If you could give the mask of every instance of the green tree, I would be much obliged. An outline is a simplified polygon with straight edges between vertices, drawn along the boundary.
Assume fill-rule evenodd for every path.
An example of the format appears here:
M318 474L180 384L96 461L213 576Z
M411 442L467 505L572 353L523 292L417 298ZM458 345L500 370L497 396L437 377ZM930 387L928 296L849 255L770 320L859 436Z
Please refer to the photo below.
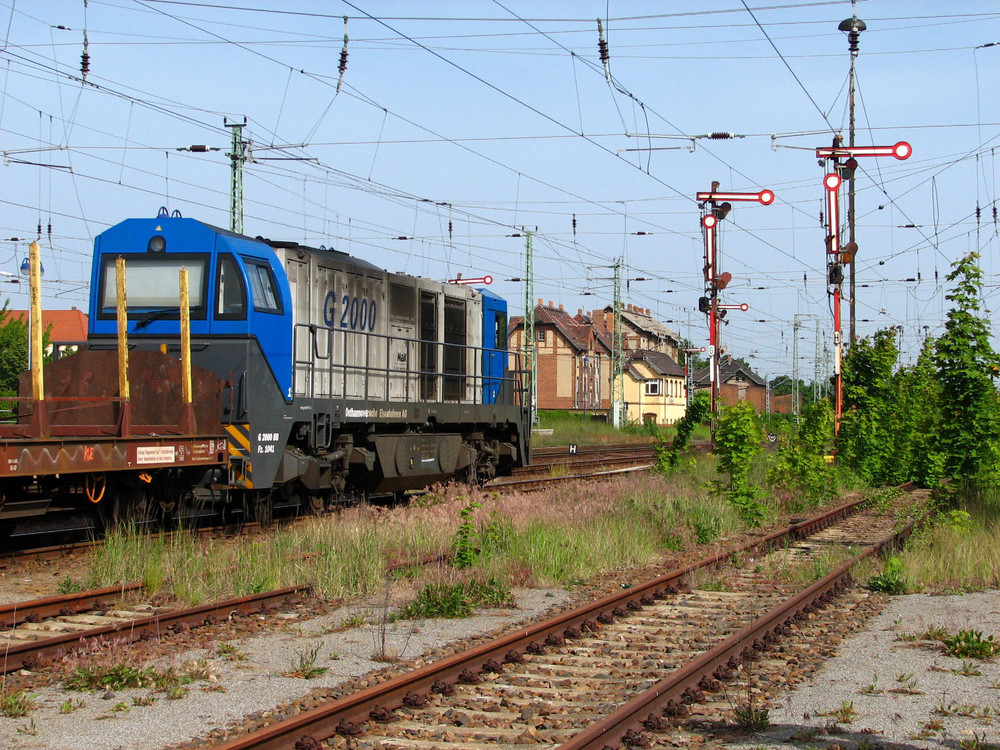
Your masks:
M900 462L908 467L906 479L917 482L920 486L929 487L938 485L944 475L944 458L938 444L942 411L941 385L937 375L934 358L935 340L927 338L915 366L901 368L896 376L898 413L906 415L906 420L897 425L896 433L897 439L904 447Z
M891 328L877 331L871 338L858 339L852 346L842 364L842 381L844 410L840 430L837 436L838 457L870 484L898 483L899 449L896 439L900 420L907 416L898 412L894 379L894 375L899 353L895 338L896 332Z
M873 484L897 484L913 480L924 486L936 485L941 477L942 463L936 440L941 409L940 388L932 354L933 344L928 340L915 366L898 367L899 350L896 344L896 331L890 328L877 331L872 337L858 340L845 358L842 372L845 410L837 439L838 459L853 469L867 482Z
M678 464L681 455L690 442L690 437L696 426L702 423L708 418L711 408L711 399L708 391L699 391L694 394L686 409L684 417L677 422L674 440L668 448L663 441L656 441L655 446L657 454L657 468L664 473L671 473Z
M803 421L794 428L794 433L781 435L772 466L768 472L768 480L773 486L783 488L794 496L791 505L792 509L799 509L829 498L834 494L833 473L825 458L833 436L833 411L828 400L824 399L814 404L806 404L803 410Z
M977 263L978 253L971 253L955 263L947 280L956 284L946 297L953 305L948 314L944 333L936 342L935 355L943 409L939 433L939 445L944 458L944 472L969 487L983 472L997 467L1000 412L993 380L1000 370L1000 363L989 342L989 322L981 313L982 272Z
M757 526L764 518L764 510L757 500L762 490L751 483L750 474L755 458L762 452L764 435L760 421L753 407L749 402L744 401L722 409L715 434L715 452L719 457L718 472L728 474L729 481L726 493L731 501L739 508L746 522Z
M0 395L7 396L16 396L18 387L18 377L27 368L28 335L26 322L12 316L9 307L9 301L5 301L3 306L0 310Z

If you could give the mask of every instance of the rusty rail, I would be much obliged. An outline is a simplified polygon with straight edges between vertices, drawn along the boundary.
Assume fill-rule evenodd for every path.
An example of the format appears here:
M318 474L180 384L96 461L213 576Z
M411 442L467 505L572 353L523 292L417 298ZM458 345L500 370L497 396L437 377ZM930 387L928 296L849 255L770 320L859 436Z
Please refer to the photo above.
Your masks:
M62 595L53 596L27 601L0 605L0 627L12 628L23 622L51 617L68 612L76 613L95 608L98 602L104 601L110 597L121 596L127 593L144 589L144 584L132 583L119 586L109 587Z
M0 648L2 659L0 672L5 673L21 668L27 660L54 658L85 644L89 639L112 637L130 643L140 639L144 633L158 634L171 629L183 626L196 626L224 620L235 612L246 614L289 601L310 591L310 586L295 586L226 600L196 607L180 609L145 617L128 620L79 633L66 634L28 643L12 645L7 648Z
M670 676L624 704L612 713L559 746L559 750L600 750L610 744L614 747L628 732L637 733L643 730L643 721L651 714L661 711L672 702L680 704L686 691L698 689L699 682L733 659L743 660L749 657L749 650L772 642L781 635L788 623L830 598L849 584L851 570L859 562L891 545L899 544L909 536L914 528L926 520L929 513L919 519L911 520L904 528L868 547L832 573L722 642L711 650L693 659Z

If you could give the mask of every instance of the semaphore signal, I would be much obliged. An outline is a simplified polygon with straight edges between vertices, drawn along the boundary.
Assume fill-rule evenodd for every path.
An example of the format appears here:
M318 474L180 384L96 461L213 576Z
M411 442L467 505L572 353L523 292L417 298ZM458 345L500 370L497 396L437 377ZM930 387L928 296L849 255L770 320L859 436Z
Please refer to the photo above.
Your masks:
M705 241L705 261L704 272L706 284L706 295L698 299L698 310L708 315L709 331L709 372L712 418L712 435L714 440L716 417L718 413L719 365L720 344L719 339L719 322L728 310L749 310L749 304L719 304L718 293L728 285L732 278L730 273L720 273L717 245L717 226L719 221L727 216L732 207L730 201L758 202L763 205L770 205L775 199L773 191L765 189L755 193L733 192L722 192L718 190L720 183L713 180L711 191L697 193L696 198L704 212L701 218Z
M843 146L821 147L816 149L816 157L833 161L833 170L824 176L823 183L826 192L827 226L826 252L828 263L828 285L833 287L834 352L835 408L835 433L839 431L843 413L843 392L842 373L843 339L841 324L842 285L844 280L843 263L850 263L853 277L854 259L857 252L857 242L851 241L846 248L840 245L840 190L843 180L838 171L846 169L852 180L857 157L882 157L889 156L905 161L912 153L912 147L907 141L900 141L891 146ZM854 300L852 287L850 302L853 317ZM844 165L838 163L838 159L847 159Z

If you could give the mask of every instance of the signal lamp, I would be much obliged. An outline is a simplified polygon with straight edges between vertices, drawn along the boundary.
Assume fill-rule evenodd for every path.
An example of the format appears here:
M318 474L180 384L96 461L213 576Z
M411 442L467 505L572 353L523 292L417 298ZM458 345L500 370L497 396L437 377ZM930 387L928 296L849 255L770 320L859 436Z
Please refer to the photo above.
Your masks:
M148 240L147 248L147 252L154 253L161 253L165 251L166 241L164 237L160 235L155 235Z
M698 308L700 312L705 313L710 312L711 308L711 300L707 297L700 297L698 301Z
M843 267L839 264L833 264L829 266L828 281L829 284L838 286L843 283L844 279Z

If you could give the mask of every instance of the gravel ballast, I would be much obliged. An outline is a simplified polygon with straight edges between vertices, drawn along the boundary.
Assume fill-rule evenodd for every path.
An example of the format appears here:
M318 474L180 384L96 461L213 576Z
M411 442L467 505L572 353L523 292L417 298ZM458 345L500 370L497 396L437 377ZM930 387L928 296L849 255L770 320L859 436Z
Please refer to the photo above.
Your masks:
M939 642L918 638L937 627L955 635L962 630L981 631L982 637L1000 640L1000 592L988 591L961 595L935 596L919 594L892 597L883 611L859 631L839 644L837 656L827 661L807 682L773 701L769 709L770 729L739 742L728 741L726 746L739 749L835 748L968 748L974 750L1000 747L1000 662L947 656Z

